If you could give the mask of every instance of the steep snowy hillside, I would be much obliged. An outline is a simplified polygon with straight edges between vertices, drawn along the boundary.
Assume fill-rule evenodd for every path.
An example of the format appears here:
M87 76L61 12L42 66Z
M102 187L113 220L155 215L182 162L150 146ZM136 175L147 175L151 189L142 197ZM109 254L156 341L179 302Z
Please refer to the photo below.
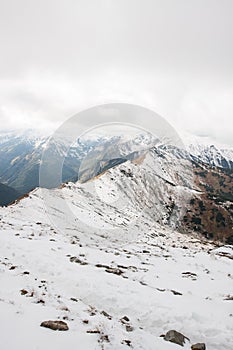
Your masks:
M186 146L187 150L191 155L194 160L200 162L204 163L213 167L220 167L225 169L229 169L233 170L233 147L228 145L221 144L210 138L206 136L204 137L200 137L181 132L182 139Z
M103 179L100 176L99 185L91 183L92 188L89 193L91 194L98 190L100 197L106 197L111 201L111 188L115 188L119 198L117 202L118 208L121 214L128 211L128 207L135 208L136 213L142 212L155 221L161 224L165 224L177 229L182 232L192 231L194 230L208 238L219 240L228 244L233 244L233 173L230 169L213 168L207 165L193 161L191 157L184 151L173 147L161 145L151 149L131 162L127 162L110 170ZM96 163L98 166L98 159Z
M200 145L197 147L190 145L189 150L194 159L210 165L212 166L225 168L226 169L233 169L233 150L229 149L223 149L225 148L219 149L214 145L206 146L202 146Z
M173 329L182 333L189 338L183 348L189 350L194 343L205 343L208 350L231 350L233 342L232 328L233 324L232 292L233 282L233 252L231 246L219 248L214 244L194 234L182 234L155 222L169 220L158 198L154 199L151 195L158 186L167 186L171 196L177 194L176 203L180 204L178 190L189 193L197 190L190 187L189 170L184 175L165 173L161 167L172 160L168 154L162 163L149 153L141 166L129 162L109 171L94 181L83 184L67 184L58 189L49 190L37 189L16 204L6 208L0 208L1 225L0 244L0 317L1 341L5 350L20 350L56 348L57 350L78 347L85 350L111 349L118 350L130 348L137 350L179 350L181 346L164 340L161 335ZM42 327L44 321L64 321L67 332L58 332ZM157 179L154 184L149 182L151 174L145 177L144 170L150 166L157 166ZM152 204L159 207L154 213L156 220L149 208ZM141 187L142 193L136 192ZM164 196L162 187L160 193ZM147 200L143 200L147 193Z

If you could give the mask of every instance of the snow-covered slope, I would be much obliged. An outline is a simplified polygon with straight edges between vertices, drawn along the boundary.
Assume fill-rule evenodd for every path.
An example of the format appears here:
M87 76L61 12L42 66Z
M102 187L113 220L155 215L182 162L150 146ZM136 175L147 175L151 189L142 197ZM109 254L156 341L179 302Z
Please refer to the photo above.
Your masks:
M221 144L212 139L208 137L203 137L191 135L187 133L181 132L181 136L187 150L195 161L202 162L211 166L220 167L226 169L233 169L233 147L228 145Z
M131 348L137 350L178 350L181 346L165 341L160 335L171 329L176 329L191 339L185 343L184 349L189 349L192 343L205 342L208 350L231 350L233 342L232 328L233 324L232 292L233 282L232 268L233 264L231 246L216 249L215 245L202 239L196 235L184 235L157 223L148 207L155 200L152 195L157 186L169 185L176 191L186 188L186 192L195 191L184 184L190 172L182 175L166 174L162 167L172 159L167 156L163 162L149 153L141 166L134 164L126 163L108 172L94 181L83 184L68 184L53 190L37 189L16 204L7 208L0 208L1 227L0 240L0 318L1 340L5 350L42 350L50 348L63 349L80 348L84 350L112 349L117 350ZM66 332L57 332L40 327L41 322L49 320L64 320L70 329ZM157 167L157 174L166 178L161 182L160 176L152 185L149 181L151 174L141 180L148 165ZM158 207L158 219L167 219L159 212L162 208L157 196ZM136 204L138 195L143 205ZM140 186L143 193L134 193ZM142 201L147 193L149 200Z
M194 157L192 158L196 160L210 165L213 166L229 169L233 169L233 150L229 149L219 149L215 146L214 145L206 146L202 146L200 145L197 147L193 145L190 145L189 150L190 154Z

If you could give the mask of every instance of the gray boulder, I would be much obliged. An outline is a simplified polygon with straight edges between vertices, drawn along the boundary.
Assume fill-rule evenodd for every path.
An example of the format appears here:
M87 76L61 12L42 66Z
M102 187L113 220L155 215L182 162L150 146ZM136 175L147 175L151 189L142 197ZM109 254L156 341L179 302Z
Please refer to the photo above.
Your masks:
M187 337L180 333L174 330L171 330L167 332L164 337L164 340L174 343L179 344L177 345L183 346L185 343L185 339L190 340Z
M65 322L58 320L54 321L50 320L48 321L46 321L42 322L40 326L42 327L49 328L56 331L58 330L59 331L67 331L69 329L67 324Z

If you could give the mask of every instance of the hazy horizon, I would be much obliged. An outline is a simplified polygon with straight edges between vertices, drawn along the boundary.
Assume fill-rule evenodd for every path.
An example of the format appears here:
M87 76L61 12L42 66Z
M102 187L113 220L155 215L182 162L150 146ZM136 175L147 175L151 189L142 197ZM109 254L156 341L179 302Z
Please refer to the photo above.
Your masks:
M207 135L218 142L233 145L233 125L232 121L233 109L233 24L232 20L233 2L229 0L218 1L214 0L189 0L148 0L143 3L139 0L101 0L97 2L89 0L47 1L26 0L22 2L0 0L1 46L0 87L1 96L0 109L0 119L5 128L21 128L25 129L37 127L54 130L76 113L96 105L107 103L132 103L151 109L166 119L178 132L182 129L195 135Z

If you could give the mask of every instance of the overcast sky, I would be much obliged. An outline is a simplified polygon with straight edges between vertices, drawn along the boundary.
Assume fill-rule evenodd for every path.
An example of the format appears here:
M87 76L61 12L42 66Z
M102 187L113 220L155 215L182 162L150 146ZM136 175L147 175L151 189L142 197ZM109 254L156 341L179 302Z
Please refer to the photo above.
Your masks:
M209 135L221 142L233 145L233 0L61 0L0 0L0 109L1 127L57 127L68 118L79 111L97 104L112 102L124 102L138 104L152 109L163 117L177 129L181 128L198 135Z

